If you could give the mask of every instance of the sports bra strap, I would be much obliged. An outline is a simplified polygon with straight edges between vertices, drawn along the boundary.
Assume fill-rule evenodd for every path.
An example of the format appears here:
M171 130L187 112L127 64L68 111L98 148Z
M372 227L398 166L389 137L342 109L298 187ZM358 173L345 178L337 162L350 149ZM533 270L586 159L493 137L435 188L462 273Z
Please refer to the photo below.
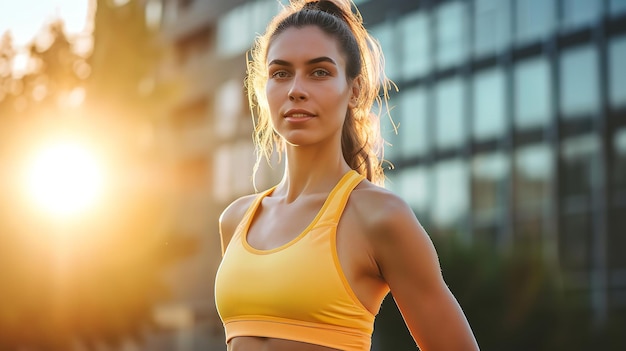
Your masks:
M325 224L336 224L338 223L352 191L365 177L354 170L350 170L341 178L339 182L330 193L321 211L323 212L316 225ZM235 233L241 233L241 226L246 226L249 222L259 206L261 201L275 190L276 186L259 193L244 215Z
M262 192L257 194L250 206L247 209L239 223L236 228L233 236L231 240L241 240L241 234L245 226L247 226L255 212L263 198L272 192L276 187L275 186ZM227 243L224 243L223 238L221 238L222 242L222 256L224 256L227 247Z
M322 215L317 224L330 224L328 223L337 224L341 217L350 195L352 191L365 177L354 170L351 170L345 174L330 194L327 203L324 207Z

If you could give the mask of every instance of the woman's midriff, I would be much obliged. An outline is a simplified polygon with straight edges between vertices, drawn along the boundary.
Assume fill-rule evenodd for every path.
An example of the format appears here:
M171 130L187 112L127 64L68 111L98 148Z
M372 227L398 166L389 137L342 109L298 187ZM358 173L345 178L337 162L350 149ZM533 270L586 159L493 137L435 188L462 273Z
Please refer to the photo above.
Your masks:
M234 337L228 344L228 351L340 351L340 350L323 346L289 340L272 338L252 337L245 336L243 337Z

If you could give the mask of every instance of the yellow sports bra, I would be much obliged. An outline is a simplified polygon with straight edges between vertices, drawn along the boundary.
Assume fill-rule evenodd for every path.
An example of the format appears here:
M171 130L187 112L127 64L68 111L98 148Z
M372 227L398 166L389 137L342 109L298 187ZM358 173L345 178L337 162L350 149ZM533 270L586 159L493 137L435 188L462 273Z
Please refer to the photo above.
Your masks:
M345 174L329 195L319 213L304 231L292 241L280 247L269 250L257 250L248 244L246 237L252 218L262 199L276 188L271 188L258 196L245 214L224 254L216 276L215 287L216 306L225 328L226 342L237 336L253 336L294 340L349 351L361 351L370 350L375 316L364 307L353 292L340 266L336 248L336 231L339 220L351 192L364 178L354 170Z

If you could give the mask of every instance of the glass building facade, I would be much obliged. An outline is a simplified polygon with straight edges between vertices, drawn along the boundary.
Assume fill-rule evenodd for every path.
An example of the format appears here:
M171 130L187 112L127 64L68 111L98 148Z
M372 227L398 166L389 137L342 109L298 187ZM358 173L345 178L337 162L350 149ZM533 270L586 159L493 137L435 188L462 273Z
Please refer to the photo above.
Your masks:
M391 98L391 117L399 130L383 115L383 134L391 145L384 153L395 169L388 171L388 187L403 197L432 236L457 236L467 243L480 242L500 251L521 244L531 248L558 269L569 284L569 290L591 301L596 319L606 319L615 308L626 308L626 61L626 0L355 0L370 32L380 41L386 60L386 73L400 88ZM278 8L276 0L240 0L225 2L194 0L164 0L164 31L177 54L179 68L196 84L204 76L200 86L183 94L180 109L172 112L172 120L180 119L178 111L192 111L195 119L212 131L209 146L180 155L181 168L192 164L201 169L211 204L201 210L215 214L205 221L207 235L217 238L216 216L232 199L254 190L250 178L254 155L251 140L251 123L242 83L245 72L245 54L254 39ZM258 173L256 186L261 189L273 184L281 171L267 168ZM210 324L216 338L221 337L218 322ZM180 346L171 350L195 350L194 346ZM210 310L203 318L217 318ZM219 250L210 250L219 262ZM212 295L203 302L210 306Z
M372 32L380 41L387 57L387 74L400 88L393 98L392 119L399 126L397 134L389 121L384 129L391 146L385 154L396 167L388 173L391 188L405 198L432 235L455 235L465 240L505 249L515 244L533 247L547 262L554 262L574 293L583 295L592 302L595 318L604 319L614 307L626 306L626 266L621 253L626 249L624 148L626 128L626 5L626 1L546 0L482 0L410 1L381 2L361 0L360 9Z

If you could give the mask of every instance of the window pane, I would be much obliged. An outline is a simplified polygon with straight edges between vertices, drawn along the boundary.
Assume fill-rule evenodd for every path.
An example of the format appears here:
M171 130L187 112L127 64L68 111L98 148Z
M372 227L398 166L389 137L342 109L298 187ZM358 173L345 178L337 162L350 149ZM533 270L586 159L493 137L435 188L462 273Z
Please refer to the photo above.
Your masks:
M623 194L626 192L626 128L621 128L615 132L613 139L613 146L614 160L613 164L614 168L614 173L612 176L613 181L615 190L617 190Z
M613 14L621 14L625 12L626 12L626 0L610 0L609 5L610 3L610 12Z
M571 197L590 196L593 188L597 183L600 180L597 173L599 168L598 162L599 142L596 136L589 134L564 140L561 149L563 168L563 174L562 178L563 186L563 194L566 198Z
M626 246L626 216L624 216L625 208L614 208L609 212L611 224L611 229L608 235L608 240L609 242L607 246L609 267L614 270L619 269L626 270L626 255L624 255L624 249Z
M554 28L555 16L556 12L554 0L516 0L515 14L516 16L516 31L515 35L517 43L522 44L531 41L539 40L548 35L550 35Z
M475 24L474 33L474 55L478 56L495 53L503 50L510 44L511 38L510 20L511 12L511 4L510 0L476 0L474 7Z
M599 89L598 64L597 51L593 48L589 46L576 48L563 53L560 62L560 80L561 92L560 105L561 113L566 117L575 117L596 112L599 108Z
M390 144L385 144L384 157L389 160L395 160L400 157L402 152L401 147L401 138L393 124L398 125L398 121L402 119L401 112L399 117L392 110L393 125L391 120L388 117L387 111L383 107L383 112L380 114L381 134L386 142ZM388 101L390 108L401 105L402 100L400 95L392 95Z
M546 125L550 118L552 107L552 91L550 81L550 75L549 66L547 61L544 57L530 60L518 64L514 71L515 121L516 128L523 129Z
M402 185L400 182L399 172L401 171L396 168L394 168L394 169L386 171L385 174L385 181L384 185L386 189L401 196L402 192Z
M553 255L550 242L546 242L549 231L549 220L551 216L550 206L553 183L552 179L554 171L553 160L554 153L547 143L541 143L520 148L515 151L514 180L515 236L516 244L524 245L538 255Z
M581 213L563 216L561 218L562 224L562 228L559 239L559 254L562 267L566 269L575 270L586 270L590 265L591 239L592 227L590 213Z
M398 65L397 56L395 48L396 32L394 26L390 23L388 22L378 25L371 29L372 34L380 43L385 59L385 73L390 79L395 80L398 76Z
M425 167L411 167L402 171L398 177L398 181L400 185L400 193L403 198L420 217L426 216L431 205L429 195L429 173Z
M243 94L240 81L238 80L232 79L223 84L216 92L215 107L215 131L217 135L224 138L232 136L236 132L239 122L241 121L240 116L243 110L244 103Z
M502 69L496 68L478 74L474 76L473 92L474 104L473 127L473 135L475 139L481 140L491 138L498 137L504 134L506 125L506 95L505 76Z
M461 63L465 59L467 52L466 19L467 17L465 3L458 1L444 3L436 11L436 59L438 68L444 68Z
M563 8L562 29L570 29L579 27L590 24L598 19L602 8L602 2L597 0L563 0L562 6Z
M611 106L618 108L626 107L626 78L626 65L624 64L626 61L626 36L622 36L611 40L609 48L609 82L610 86L609 91L609 97Z
M439 162L435 167L435 194L433 194L435 203L433 210L432 218L434 223L438 229L449 229L458 228L461 224L468 212L469 199L468 178L468 173L466 163L461 159Z
M458 147L464 142L464 121L463 114L465 110L464 97L464 88L462 78L455 77L438 83L435 92L436 114L435 112L436 128L436 144L438 148Z
M428 125L427 94L424 89L418 88L412 88L402 93L401 104L399 111L401 117L397 120L399 123L399 133L401 142L400 146L403 156L423 155L428 152L429 146L428 134L430 129Z
M248 49L251 45L254 39L255 33L263 32L265 26L272 16L276 14L278 7L276 2L268 0L253 2L239 6L225 14L218 22L217 48L219 53L225 56L241 53Z
M432 51L430 48L430 26L428 16L422 12L414 12L403 17L399 24L402 34L402 72L403 78L407 79L426 74L429 70L431 64L430 55Z
M234 158L233 148L230 145L226 144L221 146L215 151L214 158L214 172L215 172L213 192L216 200L221 201L227 201L234 194L230 180L232 176L231 172L233 168L232 165Z
M243 194L252 192L250 175L255 161L254 152L254 146L252 142L247 140L242 140L234 144L232 157L238 161L230 163L232 167L230 180L233 184L234 188L234 194Z
M548 209L551 192L551 186L554 169L552 159L553 153L547 144L538 144L520 148L516 151L515 160L515 193L516 191L515 204L516 212L521 216L530 213L541 213Z
M507 207L508 181L508 160L502 151L494 153L479 155L475 156L472 162L472 208L474 212L474 221L478 226L500 221Z

